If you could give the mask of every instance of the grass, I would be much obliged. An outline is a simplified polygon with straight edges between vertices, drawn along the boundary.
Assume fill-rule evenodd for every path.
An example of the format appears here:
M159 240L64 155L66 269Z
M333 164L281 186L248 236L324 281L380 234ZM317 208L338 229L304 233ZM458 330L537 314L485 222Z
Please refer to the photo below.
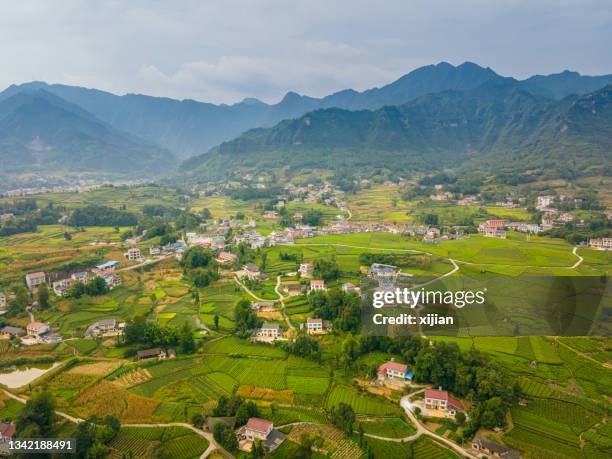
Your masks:
M360 423L365 433L366 433L389 438L402 438L415 434L416 430L412 424L408 424L405 420L398 418L388 418L375 421L365 421Z
M356 391L349 387L345 386L335 386L328 395L326 402L327 409L330 409L339 405L339 403L345 403L351 405L357 414L384 416L396 414L400 412L399 407L383 399L372 396L359 395Z

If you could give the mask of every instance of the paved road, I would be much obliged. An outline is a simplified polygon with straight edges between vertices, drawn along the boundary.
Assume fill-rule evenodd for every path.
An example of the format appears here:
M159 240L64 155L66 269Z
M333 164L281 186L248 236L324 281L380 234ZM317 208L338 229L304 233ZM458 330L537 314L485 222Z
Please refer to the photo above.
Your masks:
M479 456L453 442L448 439L429 430L421 423L411 411L409 397L421 391L419 391L401 398L400 405L404 410L417 429L417 433L410 437L414 439L421 435L426 435L433 438L437 441L452 449L463 457L474 459L478 459Z

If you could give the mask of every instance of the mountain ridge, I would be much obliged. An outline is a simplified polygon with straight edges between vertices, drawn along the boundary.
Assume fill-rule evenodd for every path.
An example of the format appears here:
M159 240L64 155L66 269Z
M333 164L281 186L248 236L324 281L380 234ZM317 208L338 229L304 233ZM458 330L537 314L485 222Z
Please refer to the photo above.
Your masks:
M131 176L141 176L149 174L158 174L168 169L167 162L174 159L171 153L134 136L128 133L121 132L79 107L41 89L28 92L18 92L0 101L0 155L3 165L3 173L12 173L40 171L45 173L74 171L123 173L132 169Z
M116 95L106 91L63 85L51 85L41 82L33 82L20 85L12 85L0 94L0 101L17 92L42 88L78 106L119 130L133 134L168 149L181 158L202 154L214 146L231 139L252 128L273 126L285 119L292 119L319 108L337 107L352 110L374 110L386 105L401 105L423 95L449 90L466 90L475 88L489 80L506 79L515 85L536 95L543 95L549 98L561 99L572 93L581 94L603 87L607 81L612 83L612 75L592 77L568 71L545 76L538 75L522 80L501 76L488 67L469 62L454 66L446 62L417 68L388 84L360 92L350 89L345 89L321 98L316 98L289 91L277 104L270 104L251 98L229 105L223 104L219 105L187 99L180 100L136 94Z
M426 169L488 165L499 171L507 168L499 162L510 164L517 174L536 168L545 174L580 174L609 173L612 148L612 84L584 96L570 96L558 101L535 95L515 85L511 79L495 79L483 83L480 87L464 91L445 91L420 97L400 106L386 106L377 110L350 111L336 108L315 110L296 119L283 121L272 128L255 128L231 141L225 142L207 153L186 161L181 170L211 178L222 178L225 170L239 173L264 168L274 168L274 163L287 164L290 169L311 168L329 168L336 171L348 168L362 171L382 166L390 170L407 172L411 168Z

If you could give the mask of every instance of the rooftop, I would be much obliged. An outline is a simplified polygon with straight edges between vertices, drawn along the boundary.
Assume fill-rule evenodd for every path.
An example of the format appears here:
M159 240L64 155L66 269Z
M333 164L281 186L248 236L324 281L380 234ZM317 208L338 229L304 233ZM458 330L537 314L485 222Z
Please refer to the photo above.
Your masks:
M263 434L267 433L269 429L273 428L273 424L271 421L259 418L250 418L247 423L246 426L247 429L263 433Z

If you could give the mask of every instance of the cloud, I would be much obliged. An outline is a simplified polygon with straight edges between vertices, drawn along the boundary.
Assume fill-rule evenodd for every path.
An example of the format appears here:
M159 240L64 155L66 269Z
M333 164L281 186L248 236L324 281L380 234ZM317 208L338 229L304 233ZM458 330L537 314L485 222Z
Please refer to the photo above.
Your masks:
M50 2L43 0L4 1L0 18L1 87L34 79L96 87L118 93L134 92L231 104L245 97L257 97L270 102L277 101L289 90L317 97L349 87L360 90L385 84L419 66L444 60L458 64L468 59L510 76L525 77L535 73L552 73L568 68L591 74L612 73L612 54L608 48L612 38L612 20L609 2L604 0L544 0L537 2L522 0L491 2L483 0L404 1L392 0L377 4L363 0L292 2L276 0L224 0L168 2L140 0L130 2L73 0Z

